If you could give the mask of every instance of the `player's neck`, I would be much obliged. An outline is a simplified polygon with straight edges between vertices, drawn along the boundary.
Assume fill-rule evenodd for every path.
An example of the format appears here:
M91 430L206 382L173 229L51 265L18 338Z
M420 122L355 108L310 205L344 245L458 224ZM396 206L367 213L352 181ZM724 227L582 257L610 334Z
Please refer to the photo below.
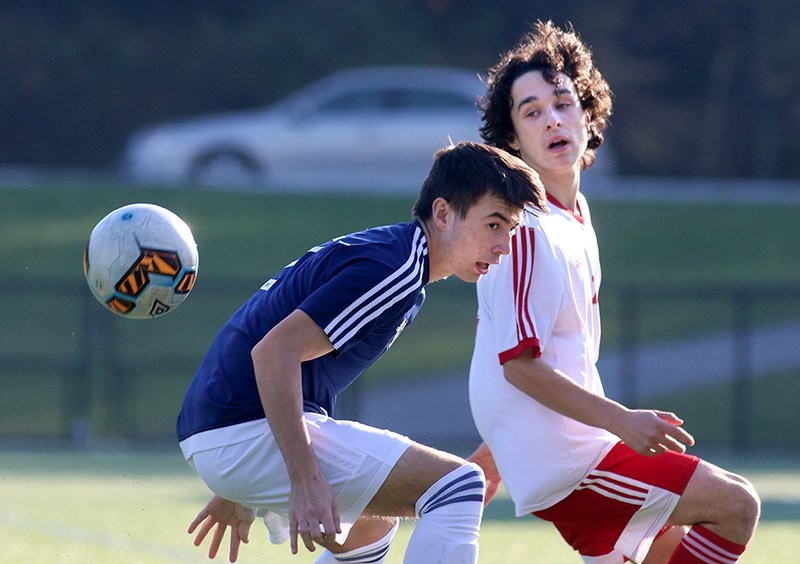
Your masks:
M441 243L437 238L437 232L427 222L419 221L427 241L429 272L429 283L445 278L453 273L441 270L442 260L440 248Z
M580 173L576 171L560 171L554 173L548 172L540 173L540 178L548 195L556 200L563 206L570 211L577 212L577 195L580 188Z

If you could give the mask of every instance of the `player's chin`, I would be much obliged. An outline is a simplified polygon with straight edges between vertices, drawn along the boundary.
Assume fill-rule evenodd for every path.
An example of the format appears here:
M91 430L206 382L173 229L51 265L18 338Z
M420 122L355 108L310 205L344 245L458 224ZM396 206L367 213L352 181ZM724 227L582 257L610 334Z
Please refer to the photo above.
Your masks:
M469 283L476 283L482 276L488 272L488 269L475 268L477 269L466 272L456 276L463 281Z

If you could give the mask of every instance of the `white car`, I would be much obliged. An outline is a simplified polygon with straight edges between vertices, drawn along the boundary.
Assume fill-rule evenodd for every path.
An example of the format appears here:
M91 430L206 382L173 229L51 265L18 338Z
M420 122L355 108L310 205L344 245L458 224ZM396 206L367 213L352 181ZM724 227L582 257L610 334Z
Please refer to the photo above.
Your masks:
M476 74L462 69L431 67L367 67L338 72L308 86L272 106L251 111L230 113L159 125L138 132L131 137L123 158L124 169L135 180L150 183L194 183L212 185L262 185L290 187L406 189L412 191L418 190L429 169L434 152L451 141L479 140L480 117L475 101L485 88Z

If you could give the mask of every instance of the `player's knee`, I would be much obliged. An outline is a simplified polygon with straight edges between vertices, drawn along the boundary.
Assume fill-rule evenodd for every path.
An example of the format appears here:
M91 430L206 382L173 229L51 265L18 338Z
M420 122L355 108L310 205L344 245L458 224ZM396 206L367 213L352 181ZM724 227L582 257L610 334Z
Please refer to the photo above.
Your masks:
M760 514L760 499L754 487L747 479L732 473L724 472L721 480L722 486L717 492L720 504L719 513L719 521L723 523L731 536L736 538L740 541L751 538L755 530Z
M417 502L415 509L417 516L421 517L434 511L453 513L477 515L479 521L482 514L483 502L485 492L486 482L483 470L477 465L473 463L465 463L449 473L432 486Z
M709 463L701 462L691 480L687 491L690 501L682 520L676 521L682 524L691 525L701 523L709 525L712 530L724 538L740 544L746 544L754 533L760 515L760 500L753 485L746 479Z
M419 518L408 544L406 555L406 562L429 562L439 564L473 564L477 561L479 529L482 515L485 486L485 479L482 471L478 466L471 463L465 463L442 477L425 492L416 503L416 514Z
M734 476L734 488L735 493L732 494L732 502L734 506L733 514L738 518L739 525L744 535L751 537L759 520L761 504L760 498L752 484L744 478L739 476Z

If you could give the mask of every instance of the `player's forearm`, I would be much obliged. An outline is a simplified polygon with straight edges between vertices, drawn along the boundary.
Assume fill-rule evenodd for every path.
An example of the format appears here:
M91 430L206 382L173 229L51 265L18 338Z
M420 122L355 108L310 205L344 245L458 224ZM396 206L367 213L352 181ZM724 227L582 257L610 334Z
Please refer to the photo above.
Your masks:
M540 359L531 357L510 360L504 366L504 372L507 381L538 402L552 410L590 426L606 429L614 433L619 421L628 410L617 402L595 394L579 385L564 373L552 367Z
M318 478L321 474L318 463L313 451L303 416L302 363L326 354L332 350L332 345L321 328L301 310L295 310L268 333L253 349L251 354L261 401L268 421L285 461L292 481Z
M253 350L253 356L257 385L266 417L273 435L286 463L290 479L313 475L319 471L303 416L303 410L300 362L291 360L286 354L277 354L278 351L270 351L270 347L262 345Z

